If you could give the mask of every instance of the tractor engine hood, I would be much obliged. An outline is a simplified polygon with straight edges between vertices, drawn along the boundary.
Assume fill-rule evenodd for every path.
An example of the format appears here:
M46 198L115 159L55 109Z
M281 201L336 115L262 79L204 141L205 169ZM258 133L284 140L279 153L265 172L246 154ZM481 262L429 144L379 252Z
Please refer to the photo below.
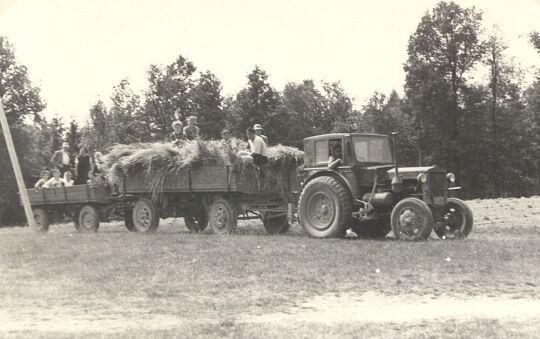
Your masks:
M399 176L406 180L415 180L420 173L437 172L446 172L443 168L436 166L426 166L422 167L398 167ZM395 169L393 168L389 170L386 172L391 180L395 177Z

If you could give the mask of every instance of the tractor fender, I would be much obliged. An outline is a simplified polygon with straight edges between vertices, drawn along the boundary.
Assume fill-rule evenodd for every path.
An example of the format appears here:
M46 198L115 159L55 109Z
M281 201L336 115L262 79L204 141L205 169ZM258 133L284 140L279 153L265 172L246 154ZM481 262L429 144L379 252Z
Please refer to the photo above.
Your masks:
M302 184L302 190L309 182L315 178L323 176L328 176L332 177L336 179L340 182L346 187L350 194L352 199L357 196L357 190L355 186L342 174L336 171L328 170L322 170L311 174L307 176L304 180Z

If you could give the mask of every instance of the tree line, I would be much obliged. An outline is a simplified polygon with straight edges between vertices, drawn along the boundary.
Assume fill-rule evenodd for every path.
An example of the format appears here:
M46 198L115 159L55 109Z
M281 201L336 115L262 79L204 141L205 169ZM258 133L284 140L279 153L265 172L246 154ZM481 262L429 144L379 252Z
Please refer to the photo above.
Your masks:
M482 23L482 12L474 7L464 8L452 2L442 1L423 15L415 31L409 39L404 69L406 77L403 94L374 92L363 106L355 108L351 97L338 82L321 82L309 79L299 82L290 82L280 91L270 85L268 74L257 65L247 76L246 85L235 96L223 97L221 81L210 71L199 71L193 62L180 55L169 65L150 65L147 71L148 86L142 93L136 93L125 78L112 88L109 106L100 100L89 108L87 123L81 126L75 121L65 122L58 118L46 120L41 113L45 107L37 89L28 79L26 67L16 61L13 46L4 38L0 36L0 92L12 130L25 177L29 184L49 162L50 157L63 141L68 141L74 153L81 141L87 142L91 149L103 151L115 143L129 143L167 140L173 120L184 120L191 115L197 116L201 133L206 138L219 138L222 129L227 128L240 137L247 127L259 122L264 126L271 143L281 143L301 148L303 137L332 132L365 132L387 134L398 130L399 164L411 166L437 164L457 174L465 198L532 195L540 193L540 72L535 69L522 69L508 54L507 44L496 29L487 30ZM20 217L16 195L16 188L5 145L0 142L0 214L5 222L16 222ZM540 54L540 33L531 32L528 40ZM535 72L535 80L528 87L523 83L526 72Z

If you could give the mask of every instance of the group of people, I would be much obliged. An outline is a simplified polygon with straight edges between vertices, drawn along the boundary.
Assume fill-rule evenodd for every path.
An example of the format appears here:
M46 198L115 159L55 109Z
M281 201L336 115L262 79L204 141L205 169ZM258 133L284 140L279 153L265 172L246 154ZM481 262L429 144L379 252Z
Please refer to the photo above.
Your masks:
M255 165L260 166L268 163L267 147L268 139L262 132L264 130L261 124L256 124L252 127L250 127L246 130L246 134L248 141L248 151L241 151L240 156L251 156ZM178 120L173 122L172 126L173 130L170 135L170 142L177 146L184 140L190 141L199 138L199 129L197 125L197 117L193 116L188 117L186 126L183 125L182 122ZM224 148L230 151L236 149L238 145L233 144L234 142L228 129L224 129L221 134Z
M52 169L49 171L45 170L41 172L41 177L35 184L35 188L50 187L54 187L71 186L80 184L95 183L102 182L106 169L105 160L101 152L97 151L91 156L87 146L83 144L79 144L79 151L75 157L69 151L69 143L64 142L60 150L55 151L50 161Z
M199 136L199 129L197 125L197 117L193 116L187 117L187 122L186 126L183 126L182 122L178 120L173 122L172 126L174 131L170 135L170 140L173 144L178 145L180 141L185 140L191 141L197 139Z

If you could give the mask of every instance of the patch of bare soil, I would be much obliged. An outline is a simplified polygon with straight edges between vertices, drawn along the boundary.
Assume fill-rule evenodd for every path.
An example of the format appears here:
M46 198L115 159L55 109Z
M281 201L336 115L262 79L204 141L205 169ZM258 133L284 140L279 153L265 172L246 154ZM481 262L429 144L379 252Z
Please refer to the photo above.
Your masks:
M286 324L293 322L310 322L332 324L352 322L374 322L378 323L387 322L417 322L427 320L441 321L452 320L470 320L475 318L509 320L540 319L540 299L514 299L502 297L498 298L484 297L463 298L444 296L436 296L400 295L390 296L369 292L362 294L328 294L315 297L285 312L271 313L255 316L247 316L238 320L245 322Z

